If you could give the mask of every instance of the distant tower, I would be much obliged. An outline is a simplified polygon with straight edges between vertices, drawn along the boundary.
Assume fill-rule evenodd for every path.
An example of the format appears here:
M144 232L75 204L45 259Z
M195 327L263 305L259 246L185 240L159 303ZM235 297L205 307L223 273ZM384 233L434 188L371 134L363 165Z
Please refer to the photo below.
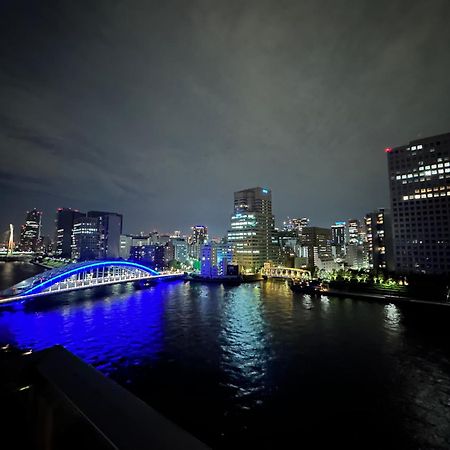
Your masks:
M8 255L12 255L14 248L14 240L13 238L14 228L13 224L10 224L9 229L10 227L10 233L8 245L8 249L7 253Z
M189 250L189 255L193 258L198 259L200 258L201 248L208 240L208 234L207 227L203 225L198 225L191 227L192 233L188 238Z
M28 211L26 217L25 224L22 225L20 239L20 251L34 252L36 251L41 237L41 226L42 212L35 209L31 210L33 211Z

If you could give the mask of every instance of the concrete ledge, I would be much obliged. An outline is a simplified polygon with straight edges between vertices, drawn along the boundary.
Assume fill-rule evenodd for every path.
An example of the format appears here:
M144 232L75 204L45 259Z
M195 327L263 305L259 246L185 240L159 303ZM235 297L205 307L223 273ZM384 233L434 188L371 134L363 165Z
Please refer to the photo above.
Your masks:
M62 401L92 426L108 444L111 448L136 450L143 449L207 449L205 445L157 412L152 408L116 383L108 378L61 346L56 346L49 349L30 355L33 374L32 379L36 378L35 392L45 398L45 393L52 392L51 399L47 406L51 408L55 397Z

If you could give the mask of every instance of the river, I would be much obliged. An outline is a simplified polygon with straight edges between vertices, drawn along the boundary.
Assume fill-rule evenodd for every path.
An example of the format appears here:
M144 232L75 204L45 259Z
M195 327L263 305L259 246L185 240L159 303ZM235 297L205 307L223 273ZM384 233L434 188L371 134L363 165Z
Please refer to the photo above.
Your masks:
M267 281L231 287L177 281L158 284L148 289L135 291L129 286L114 286L39 299L20 308L0 309L0 342L38 350L60 343L214 448L317 448L327 445L363 448L450 448L450 316L435 309L410 305L400 307L362 300L325 297L317 299L292 293L284 282ZM25 263L0 263L0 290L42 270Z

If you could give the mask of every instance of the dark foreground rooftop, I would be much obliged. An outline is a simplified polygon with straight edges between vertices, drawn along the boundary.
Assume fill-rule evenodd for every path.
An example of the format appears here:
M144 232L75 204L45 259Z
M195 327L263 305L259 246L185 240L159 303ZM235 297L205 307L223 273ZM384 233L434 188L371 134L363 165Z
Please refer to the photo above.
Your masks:
M36 353L30 353L7 348L0 353L0 397L2 406L0 415L2 427L0 438L0 448L8 448L77 449L81 448L110 449L207 449L205 445L161 415L148 405L61 346L56 346Z

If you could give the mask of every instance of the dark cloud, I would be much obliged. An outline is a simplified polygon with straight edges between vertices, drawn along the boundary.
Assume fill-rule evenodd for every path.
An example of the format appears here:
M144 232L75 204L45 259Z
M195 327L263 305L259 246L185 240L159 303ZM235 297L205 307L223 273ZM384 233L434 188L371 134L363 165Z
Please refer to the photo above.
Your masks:
M367 211L388 204L385 146L402 144L414 138L449 131L450 5L447 0L415 1L282 1L188 1L143 2L114 1L47 1L8 1L0 3L0 145L2 174L0 204L10 205L11 217L2 213L1 229L34 206L45 210L48 225L57 206L71 206L81 209L111 209L124 213L126 231L186 229L192 223L206 223L218 234L227 229L234 190L260 185L272 187L275 214L280 221L284 216L309 215L314 223L327 225L335 220L361 216Z

